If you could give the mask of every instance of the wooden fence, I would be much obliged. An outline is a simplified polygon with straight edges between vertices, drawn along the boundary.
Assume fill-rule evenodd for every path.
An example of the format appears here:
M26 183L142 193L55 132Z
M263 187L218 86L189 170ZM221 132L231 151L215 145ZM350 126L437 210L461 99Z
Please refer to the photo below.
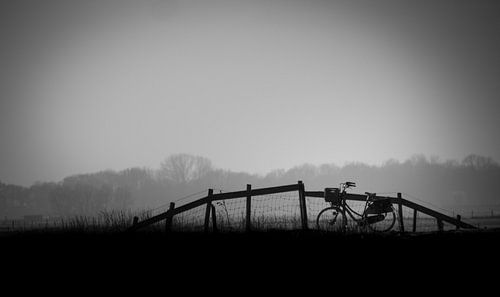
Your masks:
M324 199L324 191L305 191L305 187L302 181L299 181L295 184L264 188L252 189L251 185L247 185L246 190L233 192L214 194L212 189L208 190L207 196L197 200L178 207L172 201L168 210L160 214L144 220L140 222L136 216L132 225L127 231L133 231L165 220L165 229L170 232L174 216L192 209L198 207L205 205L204 230L207 233L210 229L210 221L212 221L212 229L217 232L217 221L215 208L212 202L241 198L246 198L245 225L245 231L252 231L252 223L251 219L252 211L252 197L297 191L299 202L301 228L305 230L309 229L308 222L308 216L306 204L306 197ZM405 227L403 217L403 206L413 210L412 231L416 233L417 219L417 214L422 213L435 218L438 230L442 231L444 222L454 225L456 228L475 229L476 227L462 221L459 214L456 218L444 214L403 198L400 192L396 197L377 196L377 197L389 199L392 204L397 206L399 232L405 232ZM347 194L345 198L349 201L366 201L366 195L356 194Z

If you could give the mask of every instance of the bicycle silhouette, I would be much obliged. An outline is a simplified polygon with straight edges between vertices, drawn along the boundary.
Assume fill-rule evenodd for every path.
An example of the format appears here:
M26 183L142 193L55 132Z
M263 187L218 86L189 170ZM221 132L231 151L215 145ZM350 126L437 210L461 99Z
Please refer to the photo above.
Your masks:
M366 196L365 204L362 213L355 212L347 203L347 189L357 185L353 182L340 183L340 188L325 188L324 193L325 202L329 202L331 206L324 209L318 214L316 221L316 225L319 230L338 232L345 232L348 226L347 215L352 219L357 227L370 230L377 232L386 232L392 229L396 220L395 210L388 198L377 197L375 193L365 192Z

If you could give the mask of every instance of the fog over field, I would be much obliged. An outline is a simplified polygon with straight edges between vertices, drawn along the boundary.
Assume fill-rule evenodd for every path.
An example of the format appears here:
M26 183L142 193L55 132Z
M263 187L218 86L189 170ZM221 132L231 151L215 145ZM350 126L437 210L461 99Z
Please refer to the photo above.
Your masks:
M184 154L176 154L168 157L156 168L131 168L119 171L110 170L69 176L56 183L52 182L36 183L29 187L0 183L0 218L17 218L27 215L42 215L51 217L80 215L91 216L113 210L124 211L133 210L140 211L153 209L157 212L167 210L169 202L176 202L178 206L206 196L209 188L214 189L215 193L244 190L249 183L254 188L293 184L302 179L307 191L321 191L326 187L338 187L340 182L356 181L359 186L350 192L354 193L375 192L383 196L396 196L397 192L401 192L405 198L451 215L457 213L467 216L500 216L499 187L494 181L500 180L500 165L490 158L471 155L460 161L429 159L422 155L416 155L404 162L389 160L380 166L372 166L361 163L351 163L344 166L333 164L323 164L319 166L305 164L286 170L274 170L265 175L259 175L225 170L215 167L209 159L203 157Z
M302 0L210 1L115 0L101 1L24 0L0 2L0 216L15 217L30 214L89 214L106 209L153 208L189 194L209 189L242 190L246 185L267 186L303 181L308 189L317 190L351 179L359 184L358 192L403 192L448 209L461 207L494 209L498 206L500 101L498 97L500 82L500 5L495 1L425 1L365 0L343 1ZM183 158L189 162L173 169L174 160Z

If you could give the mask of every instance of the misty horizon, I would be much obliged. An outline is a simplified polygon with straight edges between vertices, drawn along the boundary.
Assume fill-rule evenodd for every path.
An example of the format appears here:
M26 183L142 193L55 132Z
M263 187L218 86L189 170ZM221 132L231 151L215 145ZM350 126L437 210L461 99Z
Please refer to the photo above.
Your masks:
M285 170L275 170L263 175L256 175L244 172L236 172L218 168L207 158L186 154L175 154L169 156L155 169L135 167L117 171L108 170L70 175L57 182L40 182L27 187L0 182L0 217L13 218L30 215L59 216L93 216L115 211L123 212L136 211L162 211L172 202L177 202L181 205L193 199L200 198L207 194L208 189L212 189L218 193L240 191L249 184L254 188L271 187L294 184L301 180L308 191L321 191L328 187L338 187L340 182L353 181L358 185L354 192L361 193L368 192L394 196L398 193L403 193L405 198L422 203L427 203L435 207L446 207L448 211L472 214L485 213L492 216L500 210L496 185L490 182L500 179L500 165L491 158L475 155L470 155L460 161L428 158L423 155L415 155L403 162L392 159L379 166L371 166L358 162L350 163L340 166L331 163L318 165L304 164Z
M209 159L203 156L192 155L183 153L169 155L169 157L184 155L191 157L196 157L205 159L210 162L210 170L216 171L220 170L233 173L241 173L263 178L272 174L289 171L295 169L303 167L313 167L318 169L322 166L329 166L336 167L340 169L345 167L354 165L359 166L366 166L370 167L381 168L389 164L394 164L413 163L419 161L423 161L437 165L446 165L457 166L464 165L467 158L474 157L482 158L485 161L491 162L488 164L498 166L498 161L488 156L482 156L474 154L470 154L461 159L443 159L438 156L426 156L423 154L412 154L409 158L401 160L391 158L377 164L373 164L357 161L346 161L340 164L333 162L325 162L317 164L309 163L307 162L295 165L288 168L277 168L271 169L265 172L250 172L243 170L234 170L230 168L223 168L218 166ZM161 170L161 164L169 158L165 157L156 167L142 166L133 166L119 169L109 168L104 168L89 172L74 172L54 180L36 180L30 184L15 183L8 180L0 179L0 183L29 187L37 184L50 183L58 183L69 177L84 175L90 175L105 172L111 172L115 173L124 172L128 170L135 169L147 170L153 172L157 172ZM467 164L470 166L477 166L473 164Z

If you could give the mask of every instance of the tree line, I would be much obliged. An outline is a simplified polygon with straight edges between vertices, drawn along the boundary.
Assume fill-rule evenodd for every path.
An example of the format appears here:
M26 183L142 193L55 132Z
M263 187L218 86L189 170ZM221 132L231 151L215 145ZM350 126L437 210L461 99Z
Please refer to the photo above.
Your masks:
M307 190L321 190L325 187L337 186L341 182L349 180L357 182L358 186L353 192L362 192L367 191L381 193L403 192L436 205L449 206L483 205L499 204L500 165L491 158L475 155L470 155L460 161L453 160L441 161L436 158L428 158L422 155L416 155L405 161L389 160L378 167L361 163L351 163L341 166L334 164L313 165L309 164L300 165L287 170L275 170L265 175L260 175L217 169L208 158L184 154L176 154L168 157L161 163L159 169L139 168L131 168L120 171L104 171L88 174L80 174L69 176L58 182L38 182L29 187L0 183L0 218L18 218L23 216L36 214L50 216L93 215L104 210L135 210L155 208L190 194L213 188L217 191L226 191L243 190L248 183L254 188L295 183L299 180L304 181Z

